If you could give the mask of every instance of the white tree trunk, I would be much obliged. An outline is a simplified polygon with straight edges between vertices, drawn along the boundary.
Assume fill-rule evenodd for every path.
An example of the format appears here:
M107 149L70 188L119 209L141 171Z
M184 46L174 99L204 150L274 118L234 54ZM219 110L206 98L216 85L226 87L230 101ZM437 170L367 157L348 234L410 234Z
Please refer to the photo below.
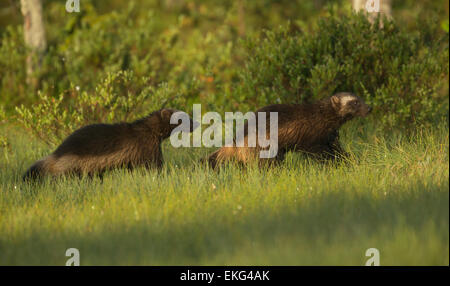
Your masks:
M367 12L366 7L366 5L369 1L369 3L377 1L379 2L379 12L372 12L368 13L368 19L373 23L376 18L378 15L380 13L390 19L392 17L391 14L391 0L353 0L353 9L358 12L358 11L363 10Z
M47 46L45 33L41 0L21 0L21 9L24 19L24 39L26 46L31 50L27 58L27 83L35 87L37 84L37 79L35 79L33 75L37 68L39 67L41 59L45 51Z

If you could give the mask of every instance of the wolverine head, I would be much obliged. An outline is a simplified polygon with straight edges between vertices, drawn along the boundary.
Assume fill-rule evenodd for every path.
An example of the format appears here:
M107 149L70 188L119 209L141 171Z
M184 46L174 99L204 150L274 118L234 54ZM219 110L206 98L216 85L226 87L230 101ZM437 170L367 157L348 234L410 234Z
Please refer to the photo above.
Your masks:
M339 116L349 119L359 116L360 117L365 117L371 112L372 108L367 105L361 98L351 93L346 92L342 92L336 94L331 97L331 103L333 108Z
M191 132L198 126L188 114L182 111L174 109L168 108L164 108L158 111L161 124L160 123L161 129L161 135L165 138L170 137L171 133L176 127L181 127L177 129L183 132Z

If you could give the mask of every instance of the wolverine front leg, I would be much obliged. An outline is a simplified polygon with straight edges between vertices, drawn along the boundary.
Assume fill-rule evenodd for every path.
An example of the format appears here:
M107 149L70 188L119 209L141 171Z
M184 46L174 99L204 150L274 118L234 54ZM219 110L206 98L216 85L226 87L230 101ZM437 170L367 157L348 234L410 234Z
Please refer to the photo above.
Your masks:
M325 144L323 145L318 145L311 149L306 152L308 155L317 160L324 163L329 162L335 162L339 161L345 157L346 153L339 144Z
M158 159L145 162L144 165L147 170L152 170L156 169L157 171L161 171L163 166L163 160L159 158Z
M337 160L344 159L349 157L349 153L344 150L341 145L339 141L339 134L337 130L336 132L335 132L330 144L330 148L333 160Z
M335 160L339 160L344 159L349 157L349 153L344 150L339 143L340 142L336 142L331 146L332 154L332 159Z
M271 158L260 158L259 161L259 165L260 167L265 166L272 167L281 165L285 158L285 153L287 152L283 149L279 149L275 157Z

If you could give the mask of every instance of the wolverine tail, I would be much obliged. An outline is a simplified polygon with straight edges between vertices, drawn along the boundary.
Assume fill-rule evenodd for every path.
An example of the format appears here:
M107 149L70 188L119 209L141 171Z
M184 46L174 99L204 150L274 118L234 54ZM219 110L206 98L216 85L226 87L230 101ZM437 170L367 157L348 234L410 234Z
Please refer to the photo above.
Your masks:
M37 179L41 178L44 174L44 165L43 167L44 160L39 160L28 169L23 176L23 181L34 181Z

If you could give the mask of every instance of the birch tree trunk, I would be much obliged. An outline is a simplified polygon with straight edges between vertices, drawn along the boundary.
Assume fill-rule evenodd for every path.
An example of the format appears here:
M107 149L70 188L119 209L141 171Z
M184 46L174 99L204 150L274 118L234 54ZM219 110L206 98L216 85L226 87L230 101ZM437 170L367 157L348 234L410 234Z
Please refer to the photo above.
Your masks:
M41 60L47 46L44 27L42 5L41 0L21 0L21 10L24 20L24 40L26 45L29 49L29 53L26 61L27 67L27 84L34 88L37 88L38 80L34 75L37 69L39 68Z
M358 11L362 10L366 11L369 21L373 23L377 17L379 13L385 16L390 19L392 17L391 14L391 0L353 0L353 9L358 12ZM378 1L379 5L379 12L368 12L366 7L367 3L369 5L375 5L376 4L374 3ZM382 27L382 22L381 25Z

